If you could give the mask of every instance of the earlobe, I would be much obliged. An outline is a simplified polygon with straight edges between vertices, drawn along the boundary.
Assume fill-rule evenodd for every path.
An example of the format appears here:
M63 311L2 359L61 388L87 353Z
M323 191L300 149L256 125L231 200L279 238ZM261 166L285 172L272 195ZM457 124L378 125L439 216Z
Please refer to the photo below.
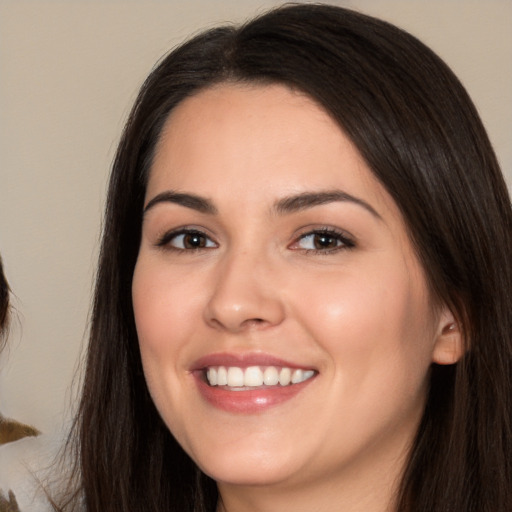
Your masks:
M461 358L464 352L463 334L458 322L450 311L446 308L441 315L439 325L439 331L435 343L432 356L432 362L442 365L448 365L457 363Z

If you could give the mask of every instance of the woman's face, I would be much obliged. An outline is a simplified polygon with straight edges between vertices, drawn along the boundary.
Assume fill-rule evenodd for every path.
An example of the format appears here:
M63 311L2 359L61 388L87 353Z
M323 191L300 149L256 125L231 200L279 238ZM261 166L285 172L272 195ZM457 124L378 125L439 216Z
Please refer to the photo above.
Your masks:
M155 405L176 439L203 470L223 485L306 485L320 478L352 478L365 471L373 471L378 479L395 477L423 413L430 362L441 358L451 316L443 307L433 307L423 271L416 257L397 206L373 176L357 150L331 118L311 100L282 86L223 85L203 91L181 103L171 114L158 147L147 186L141 245L133 279L133 303L145 377Z

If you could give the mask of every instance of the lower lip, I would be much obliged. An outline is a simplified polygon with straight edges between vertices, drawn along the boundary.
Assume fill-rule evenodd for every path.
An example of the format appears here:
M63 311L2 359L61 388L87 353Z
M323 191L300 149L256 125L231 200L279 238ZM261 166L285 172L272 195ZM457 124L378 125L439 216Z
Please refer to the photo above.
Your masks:
M300 383L283 386L275 386L263 388L259 388L237 391L232 391L224 387L214 386L210 386L204 381L200 375L195 375L198 388L201 395L209 404L219 409L229 412L251 414L262 412L268 409L284 403L292 399L314 380L314 377Z

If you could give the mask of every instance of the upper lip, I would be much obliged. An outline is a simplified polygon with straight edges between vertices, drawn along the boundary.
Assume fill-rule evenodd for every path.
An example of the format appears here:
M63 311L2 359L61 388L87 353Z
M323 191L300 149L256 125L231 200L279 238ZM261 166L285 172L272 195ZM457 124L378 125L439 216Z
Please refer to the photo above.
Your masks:
M246 368L252 366L268 366L285 367L295 369L308 369L315 370L312 366L289 361L283 359L269 354L261 353L213 353L202 357L197 360L192 364L191 371L201 370L209 367L220 366Z

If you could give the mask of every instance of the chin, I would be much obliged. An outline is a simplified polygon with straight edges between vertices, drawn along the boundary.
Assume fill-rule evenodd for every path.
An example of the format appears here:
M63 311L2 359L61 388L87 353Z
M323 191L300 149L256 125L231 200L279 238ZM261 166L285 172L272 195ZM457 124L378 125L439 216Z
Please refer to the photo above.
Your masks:
M232 468L225 468L225 470L217 469L211 472L203 470L203 472L209 476L218 483L227 485L247 487L270 486L275 485L287 480L287 476L277 469L277 471L263 474L262 469L260 468L248 468L237 471Z
M276 460L279 458L273 457L269 458L266 453L264 456L258 455L243 457L225 457L221 460L196 461L201 470L217 482L229 485L251 486L274 485L292 478L298 469L292 461Z

